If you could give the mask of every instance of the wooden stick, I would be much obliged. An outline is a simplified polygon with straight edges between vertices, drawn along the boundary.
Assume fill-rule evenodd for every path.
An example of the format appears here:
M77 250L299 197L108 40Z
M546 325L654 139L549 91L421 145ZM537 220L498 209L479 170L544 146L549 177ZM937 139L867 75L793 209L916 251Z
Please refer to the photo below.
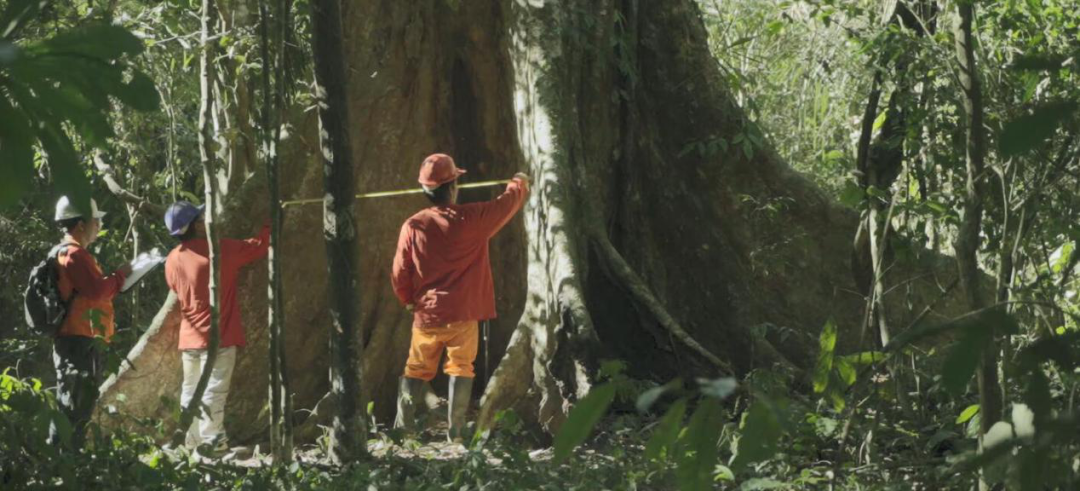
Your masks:
M415 188L403 190L374 192L355 195L356 200L357 199L389 197L423 193L423 188ZM459 188L464 189L476 188L494 186L511 182L510 178L503 180L495 180L464 184L458 186ZM306 199L282 201L281 206L283 209L290 206L319 203L325 202L325 198L314 198L312 199Z

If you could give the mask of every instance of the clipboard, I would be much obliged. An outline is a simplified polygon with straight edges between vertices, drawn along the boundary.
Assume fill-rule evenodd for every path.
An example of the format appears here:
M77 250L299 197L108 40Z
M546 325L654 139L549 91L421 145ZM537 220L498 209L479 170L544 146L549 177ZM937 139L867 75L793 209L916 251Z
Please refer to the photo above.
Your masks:
M165 261L165 258L157 247L149 251L141 253L133 260L129 263L132 269L132 273L128 275L120 289L120 292L126 292L141 280L146 274Z

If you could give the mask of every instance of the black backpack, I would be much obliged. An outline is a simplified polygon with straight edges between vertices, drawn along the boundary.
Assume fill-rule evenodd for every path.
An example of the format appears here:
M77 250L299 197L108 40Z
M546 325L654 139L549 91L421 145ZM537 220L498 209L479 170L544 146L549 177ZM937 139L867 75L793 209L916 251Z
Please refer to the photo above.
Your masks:
M61 243L50 250L49 255L32 269L24 295L24 306L26 321L29 327L34 331L42 335L55 336L65 320L70 303L74 296L66 302L62 299L59 287L59 273L58 254L73 243Z

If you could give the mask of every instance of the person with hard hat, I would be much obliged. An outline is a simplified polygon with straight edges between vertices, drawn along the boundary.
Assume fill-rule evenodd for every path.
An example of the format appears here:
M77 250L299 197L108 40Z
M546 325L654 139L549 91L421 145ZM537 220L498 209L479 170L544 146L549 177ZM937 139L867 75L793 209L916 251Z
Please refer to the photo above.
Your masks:
M126 264L108 276L104 276L101 268L88 247L97 240L105 213L98 210L96 202L91 198L89 214L77 208L66 195L57 200L54 218L64 233L57 257L57 279L61 299L67 303L67 313L54 339L53 358L57 374L57 403L72 425L72 446L80 448L98 396L104 370L103 355L95 338L99 337L108 343L114 333L114 314L113 299L119 292L127 276L131 274L131 266ZM58 431L54 423L50 428L50 442L59 443Z
M182 315L179 331L178 347L182 354L183 378L181 396L181 403L185 408L192 398L208 354L210 319L210 271L209 248L203 216L204 206L196 206L186 201L178 201L169 207L164 218L169 233L181 241L166 257L165 278L169 287L177 296ZM220 303L218 307L220 343L209 381L200 403L209 409L207 415L200 415L188 430L188 443L197 447L202 446L204 454L219 454L230 449L224 426L224 411L237 354L237 348L245 345L245 334L237 299L236 282L241 268L266 256L268 252L270 232L269 225L264 225L258 236L244 240L220 239L220 273L218 287Z
M419 182L432 205L414 214L401 227L392 273L393 289L400 302L413 313L411 344L403 376L400 381L396 427L415 432L415 401L421 394L424 384L435 377L443 350L447 355L444 371L450 378L448 414L449 426L448 437L451 442L462 442L475 373L473 366L478 350L478 323L496 317L494 287L489 257L489 241L521 208L529 193L529 178L523 173L516 174L501 195L490 201L459 205L457 179L467 171L457 168L450 155L434 154L424 160L420 168Z

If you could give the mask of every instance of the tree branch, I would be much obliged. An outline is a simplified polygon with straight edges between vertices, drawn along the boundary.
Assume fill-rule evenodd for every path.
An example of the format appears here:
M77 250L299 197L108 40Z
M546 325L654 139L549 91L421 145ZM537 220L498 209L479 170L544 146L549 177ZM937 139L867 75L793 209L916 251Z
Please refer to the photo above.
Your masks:
M608 266L608 270L621 282L626 286L634 298L648 309L660 324L683 343L718 368L724 373L730 375L735 373L732 367L700 344L674 319L645 283L625 260L615 248L606 234L601 229L591 228L593 237L601 256Z
M94 153L93 158L95 166L102 176L105 181L107 186L112 193L123 201L136 205L138 211L150 213L160 217L164 215L165 211L165 207L150 201L124 188L120 184L116 178L115 172L110 165L105 162L100 151Z

